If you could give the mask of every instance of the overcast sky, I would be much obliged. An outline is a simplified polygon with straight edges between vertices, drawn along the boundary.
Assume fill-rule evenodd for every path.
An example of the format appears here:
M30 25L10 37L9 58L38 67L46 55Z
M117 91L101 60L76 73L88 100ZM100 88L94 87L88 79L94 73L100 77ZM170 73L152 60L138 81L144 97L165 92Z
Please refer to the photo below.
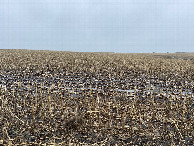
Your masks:
M36 49L59 50L69 51L112 52L176 52L181 51L194 52L194 0L0 0L0 49Z

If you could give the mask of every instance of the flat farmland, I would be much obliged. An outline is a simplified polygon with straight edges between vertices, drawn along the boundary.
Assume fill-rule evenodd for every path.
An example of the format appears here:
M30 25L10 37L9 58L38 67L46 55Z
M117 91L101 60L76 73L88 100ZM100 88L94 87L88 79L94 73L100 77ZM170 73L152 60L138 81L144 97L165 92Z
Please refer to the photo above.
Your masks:
M101 53L53 51L25 50L0 50L0 144L9 145L113 145L193 145L194 137L193 129L194 97L194 53L167 53L127 54L107 52Z

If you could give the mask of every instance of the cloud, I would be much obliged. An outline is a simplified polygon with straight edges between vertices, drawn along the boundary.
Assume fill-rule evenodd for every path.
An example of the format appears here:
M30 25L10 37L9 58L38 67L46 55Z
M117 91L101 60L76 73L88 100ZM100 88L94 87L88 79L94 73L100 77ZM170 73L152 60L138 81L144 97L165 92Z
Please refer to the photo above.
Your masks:
M79 49L76 51L94 51L97 49L107 51L106 49L115 51L119 48L119 52L134 52L133 48L141 52L143 51L147 52L160 51L165 48L169 53L172 50L182 51L179 49L193 49L194 45L192 39L194 36L194 21L193 17L194 13L194 1L190 0L185 1L177 0L117 0L52 0L27 0L0 0L0 34L0 48L25 48L27 47L31 49L37 48L68 49Z

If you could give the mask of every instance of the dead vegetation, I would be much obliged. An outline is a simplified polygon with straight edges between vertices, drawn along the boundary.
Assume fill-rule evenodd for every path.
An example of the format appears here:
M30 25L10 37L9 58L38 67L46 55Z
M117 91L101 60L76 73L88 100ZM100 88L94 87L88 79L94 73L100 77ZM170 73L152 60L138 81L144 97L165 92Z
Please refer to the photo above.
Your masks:
M66 52L44 51L20 50L0 50L0 143L7 145L45 145L74 145L78 144L89 145L166 145L193 145L193 110L194 106L193 102L194 90L194 62L192 54L186 59L187 54L182 55L170 54L127 54L105 53L82 53Z

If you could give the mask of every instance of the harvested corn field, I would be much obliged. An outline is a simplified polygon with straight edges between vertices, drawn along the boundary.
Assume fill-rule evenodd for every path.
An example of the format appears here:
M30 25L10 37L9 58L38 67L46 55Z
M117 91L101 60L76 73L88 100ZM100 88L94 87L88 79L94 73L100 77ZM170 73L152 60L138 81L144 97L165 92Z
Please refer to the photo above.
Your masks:
M154 53L150 54L128 54L106 53L84 53L52 51L12 50L0 50L0 143L6 145L45 145L82 145L162 145L193 145L193 139L194 135L193 131L194 95L194 54L158 54Z

